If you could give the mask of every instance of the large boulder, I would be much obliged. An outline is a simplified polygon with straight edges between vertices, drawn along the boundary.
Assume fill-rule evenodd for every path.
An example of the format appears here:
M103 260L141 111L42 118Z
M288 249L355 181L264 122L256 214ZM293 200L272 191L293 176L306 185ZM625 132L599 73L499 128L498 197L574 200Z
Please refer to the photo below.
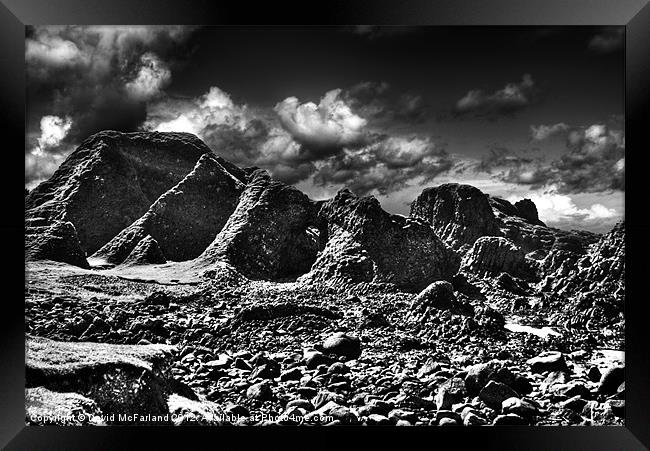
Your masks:
M438 236L454 249L470 246L481 236L500 236L499 226L489 202L489 197L473 186L452 183L425 189L411 204L410 217L420 218L431 224Z
M88 261L79 241L74 225L67 221L48 221L42 218L30 218L26 220L25 232L26 260L50 260L67 263L84 268L89 268Z
M44 387L26 388L26 423L30 425L51 425L70 426L93 425L106 425L105 421L101 418L102 412L94 401L77 393L69 392L62 393L49 390Z
M357 197L348 190L340 190L333 199L322 203L319 213L320 220L327 225L327 243L314 264L311 272L300 280L306 283L321 283L335 287L361 283L389 283L405 289L420 290L436 280L448 279L456 272L459 262L456 253L441 241L430 226L421 220L390 214L382 209L377 199L371 196Z
M119 345L85 342L60 342L42 338L28 336L26 342L26 388L43 387L48 390L60 393L74 392L93 401L104 415L116 414L114 422L138 423L148 415L163 415L168 413L167 397L174 392L196 399L196 395L190 389L175 381L169 374L174 348L166 345ZM123 421L119 420L119 414L141 415L141 418Z
M526 264L524 252L517 246L508 239L500 237L482 237L477 240L469 251L463 258L461 266L463 270L472 273L482 276L494 276L504 272L516 276L526 272Z
M241 195L238 205L224 226L207 249L196 259L195 265L208 267L217 262L227 262L248 278L271 280L295 277L308 271L315 259L320 246L319 233L316 223L316 213L314 203L304 194L295 188L273 180L266 171L256 170L250 176L250 181Z
M188 133L171 133L149 132L124 133L113 131L103 131L88 138L64 161L50 179L37 186L25 198L26 218L43 218L50 223L56 220L69 221L74 225L81 245L88 255L93 254L122 230L146 213L153 202L183 179L193 169L201 155L212 152L198 137ZM232 175L245 182L245 173L221 158L220 162Z
M121 232L95 253L93 257L103 259L109 263L120 264L148 234L156 240L164 256L168 259L175 261L189 260L200 255L214 239L237 206L240 194L244 189L244 184L221 164L217 156L209 153L202 155L191 172L181 181L157 199L142 217Z

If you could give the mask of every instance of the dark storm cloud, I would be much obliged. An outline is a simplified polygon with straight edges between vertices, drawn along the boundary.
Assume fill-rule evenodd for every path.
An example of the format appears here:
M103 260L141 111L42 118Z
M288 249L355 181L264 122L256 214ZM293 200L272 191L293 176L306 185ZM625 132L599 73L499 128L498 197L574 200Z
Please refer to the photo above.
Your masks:
M588 44L589 51L599 54L604 54L616 52L622 50L624 46L624 40L625 36L623 27L605 27L602 31L591 38Z
M26 38L27 89L35 114L48 114L72 117L72 126L66 140L83 140L90 134L103 129L136 130L146 116L146 101L158 96L171 80L171 67L182 53L182 46L194 29L189 27L147 26L52 26L30 29ZM33 132L39 117L34 117L32 127Z
M538 101L539 93L530 74L525 74L521 82L508 84L502 89L496 91L491 94L479 89L475 89L470 91L463 97L456 102L452 112L453 116L458 117L483 118L490 120L494 120L500 117L511 115L530 106Z
M419 179L420 184L428 183L438 175L451 170L454 164L443 145L436 143L429 138L412 137L388 137L380 142L356 151L347 151L326 161L325 165L319 168L314 177L314 182L320 186L341 185L349 188L358 195L365 195L375 190L381 194L386 194L400 189Z
M566 149L560 157L547 163L540 159L531 159L519 156L504 148L491 149L490 154L484 158L480 164L476 166L476 170L487 172L498 170L498 178L504 182L537 186L553 185L560 194L570 194L624 190L625 160L625 140L624 133L605 124L597 124L586 127L571 127L563 123L550 125L531 126L531 141L541 141L557 135L563 136L566 141Z
M413 93L398 93L387 82L376 82L364 81L342 91L342 97L351 107L354 112L367 119L379 121L393 121L398 120L411 121L423 121L431 111L421 96Z

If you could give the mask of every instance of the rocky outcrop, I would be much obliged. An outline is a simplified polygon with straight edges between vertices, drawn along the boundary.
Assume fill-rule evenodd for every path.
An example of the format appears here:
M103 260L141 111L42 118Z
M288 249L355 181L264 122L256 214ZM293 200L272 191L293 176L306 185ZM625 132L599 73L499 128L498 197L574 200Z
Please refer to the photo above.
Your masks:
M618 320L623 311L625 292L625 225L622 221L590 248L588 253L582 256L576 256L559 265L556 270L545 279L542 285L542 290L567 297L570 301L564 305L570 324L582 324L590 322L597 324Z
M209 247L195 260L195 265L207 267L216 262L227 262L247 277L255 279L275 280L285 278L293 278L308 271L315 259L320 245L320 235L316 225L316 211L314 203L304 194L295 188L272 180L266 171L256 170L250 176L250 180L242 194L235 210Z
M99 410L106 415L115 414L115 423L133 423L148 422L137 419L126 421L118 420L118 414L148 416L169 414L167 399L171 393L178 393L184 396L197 399L192 390L176 381L168 375L175 348L164 345L115 345L85 342L60 342L42 338L28 336L26 342L26 386L32 395L31 408L42 407L53 397L49 392L59 393L58 398L71 398L60 394L73 391L79 395L73 398L85 404L89 410Z
M515 202L514 206L517 212L516 214L531 223L537 225L542 226L546 226L543 222L539 220L538 213L536 206L532 200L526 198L519 201Z
M488 197L474 186L452 183L425 189L411 204L410 216L414 218L420 218L431 224L438 236L454 249L471 246L481 236L500 236L498 223L490 206Z
M50 260L67 263L84 268L89 268L86 256L80 244L75 228L72 223L65 221L48 221L43 218L31 218L26 221L25 232L26 260Z
M348 190L342 190L332 199L322 204L319 213L321 220L327 224L327 244L312 267L312 271L300 280L306 283L318 282L335 287L353 283L389 283L407 289L419 290L433 282L451 277L456 271L459 263L457 255L438 238L432 228L422 220L389 214L382 209L377 199L371 196L358 198Z
M482 237L477 240L467 254L463 257L461 265L462 270L482 276L496 276L503 272L516 276L527 273L525 256L524 252L517 246L508 239L500 237Z
M154 238L148 235L141 240L123 262L123 265L134 265L157 264L161 264L166 263L166 259L160 248L158 243Z
M49 390L44 387L26 388L25 406L26 410L26 424L31 425L51 425L68 426L101 425L107 424L101 418L102 412L94 401L77 393L69 392L62 393Z
M163 255L168 259L175 261L189 260L200 255L214 239L237 206L240 194L244 188L244 184L221 165L218 158L213 154L209 153L201 156L193 170L180 182L157 199L143 216L121 232L92 256L103 259L109 263L120 264L148 234L158 243Z
M93 254L122 230L146 213L153 202L183 179L193 168L201 155L212 152L201 140L192 134L148 132L126 133L104 131L89 137L65 160L50 179L42 183L25 197L26 218L42 218L49 223L59 220L71 222L76 229L80 244L88 256ZM223 159L218 158L219 163L235 177L244 183L245 173Z
M518 202L514 205L503 199L490 197L489 202L499 223L500 235L506 237L518 246L531 258L538 260L544 259L554 247L559 248L567 246L569 242L573 243L570 247L576 249L580 247L585 248L598 239L598 235L584 231L567 231L545 226L539 219L535 220L537 210L533 202L527 199Z

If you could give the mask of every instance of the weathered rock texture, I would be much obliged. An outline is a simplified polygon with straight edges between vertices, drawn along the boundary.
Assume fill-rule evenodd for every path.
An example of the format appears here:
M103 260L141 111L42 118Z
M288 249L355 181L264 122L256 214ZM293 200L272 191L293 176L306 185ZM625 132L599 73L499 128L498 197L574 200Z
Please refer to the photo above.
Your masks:
M247 277L255 279L277 279L295 277L308 271L315 259L319 248L319 234L316 226L315 205L307 196L295 188L272 180L266 171L256 170L250 176L250 181L241 196L237 207L212 243L196 260L197 265L209 265L218 261L227 262Z
M439 237L454 249L470 246L481 236L500 236L499 225L494 215L487 196L474 186L451 183L425 189L415 200L411 206L410 217L420 218L428 222L432 226Z
M28 194L25 200L26 218L42 218L50 223L56 220L69 221L74 225L81 245L87 255L93 254L123 229L145 214L153 202L179 182L190 172L201 156L212 151L198 138L188 133L167 133L149 132L123 133L112 131L104 131L89 137L66 159L50 179L42 183ZM246 174L225 160L218 160L228 171L243 182Z
M524 252L517 246L508 239L500 237L482 237L477 240L469 251L463 258L461 266L463 270L482 276L493 276L498 275L503 272L516 276L526 272L526 264Z
M85 268L89 267L85 254L80 244L75 228L70 222L64 221L48 221L43 218L30 218L26 220L25 234L26 260L50 260L67 263Z
M143 216L121 232L93 255L115 264L121 263L148 234L155 239L163 255L168 259L175 261L189 260L200 255L214 239L235 209L244 186L242 182L222 166L217 156L210 153L201 156L193 170L180 182L157 199Z
M301 280L305 282L317 282L337 286L353 283L388 283L408 289L421 289L434 281L449 278L456 272L459 263L457 255L438 238L432 228L422 220L389 214L382 209L377 199L371 196L359 198L347 190L342 190L332 199L321 205L319 216L327 226L327 244L312 267L312 271Z
M565 306L571 323L575 324L594 323L605 323L618 320L623 312L625 292L625 225L622 221L590 248L588 253L578 258L574 258L558 266L557 270L546 279L542 289L567 297L569 301Z
M582 247L587 246L597 240L598 235L584 231L566 231L545 226L543 222L536 220L536 209L533 202L527 199L517 202L515 206L503 199L490 197L489 201L499 222L500 234L513 242L532 258L540 260L546 257L557 241L572 241ZM562 242L557 244L562 247Z
M156 264L161 264L166 263L166 259L159 246L158 242L148 234L147 236L140 240L136 246L127 257L124 261L122 265L133 265Z
M85 342L59 342L43 338L28 336L26 342L26 388L42 387L51 391L65 393L73 391L93 401L102 412L120 414L161 415L168 413L167 398L170 393L181 391L185 395L196 397L191 390L177 383L167 375L172 361L174 348L166 345L115 345Z

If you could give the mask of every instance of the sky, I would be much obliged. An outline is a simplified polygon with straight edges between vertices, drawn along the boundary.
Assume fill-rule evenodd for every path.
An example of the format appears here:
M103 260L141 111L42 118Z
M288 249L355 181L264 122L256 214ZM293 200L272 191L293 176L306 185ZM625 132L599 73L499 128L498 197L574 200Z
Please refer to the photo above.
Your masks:
M526 197L535 201L541 218L548 226L606 232L623 217L625 157L624 104L624 31L619 27L386 27L364 25L341 27L30 26L26 32L27 117L25 149L25 187L31 189L50 177L63 160L90 134L107 129L126 131L146 130L191 132L203 139L216 153L242 167L255 166L269 170L275 178L296 186L314 199L327 199L346 186L358 195L375 195L387 211L408 216L409 205L425 187L451 182L472 184L490 195L516 201Z

